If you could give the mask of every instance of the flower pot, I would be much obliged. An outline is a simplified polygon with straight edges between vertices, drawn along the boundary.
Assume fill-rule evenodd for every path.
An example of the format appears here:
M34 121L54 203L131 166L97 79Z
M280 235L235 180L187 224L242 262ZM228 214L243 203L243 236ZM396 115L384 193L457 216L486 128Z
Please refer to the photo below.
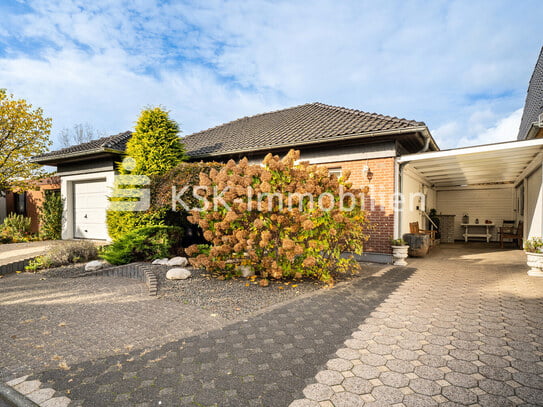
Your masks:
M533 276L539 277L543 277L543 253L525 252L527 257L527 265L532 268L528 271L528 275Z
M400 246L390 246L392 247L393 255L392 253L393 259L393 264L395 265L402 266L406 266L407 264L408 263L404 260L408 257L408 252L409 246L407 245L404 245Z

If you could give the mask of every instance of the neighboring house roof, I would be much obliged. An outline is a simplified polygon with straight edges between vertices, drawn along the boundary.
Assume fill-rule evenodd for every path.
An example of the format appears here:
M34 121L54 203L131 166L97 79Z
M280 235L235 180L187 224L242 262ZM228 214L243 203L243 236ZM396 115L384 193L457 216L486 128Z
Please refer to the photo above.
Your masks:
M318 103L311 103L281 110L256 115L239 119L202 131L187 136L182 139L189 156L193 158L200 158L212 156L223 156L274 149L305 146L315 144L381 136L394 136L403 133L424 133L431 141L433 149L438 149L425 124L421 122ZM35 157L34 161L41 163L51 163L76 157L104 152L123 153L131 135L130 131L112 136L55 151Z
M125 151L127 142L130 138L132 133L127 131L127 132L105 137L99 139L57 150L33 157L33 161L39 162L42 161L48 161L53 159L66 158L88 155L98 153L122 153Z
M194 158L250 152L273 148L290 147L335 141L351 138L362 138L390 134L427 130L425 123L421 122L339 107L318 103L313 103L243 118L187 136L183 139L189 155Z
M523 114L517 139L521 140L527 138L533 123L538 121L538 117L543 111L543 49L542 47L529 83Z

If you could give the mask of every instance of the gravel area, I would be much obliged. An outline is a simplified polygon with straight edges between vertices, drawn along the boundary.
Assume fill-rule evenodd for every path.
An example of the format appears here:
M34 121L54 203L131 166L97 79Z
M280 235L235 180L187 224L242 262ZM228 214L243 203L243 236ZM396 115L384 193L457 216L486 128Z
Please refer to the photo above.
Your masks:
M234 278L227 280L222 280L205 271L191 268L192 277L186 280L166 280L166 273L172 267L162 266L153 266L152 269L158 280L158 297L196 306L230 320L239 319L257 312L270 306L282 303L326 287L322 282L308 279L299 281L280 281L270 280L269 286L263 288L259 284L259 279L243 278ZM366 264L358 274L345 274L335 281L339 283L369 276L383 267L384 265Z
M79 264L75 264L53 268L39 271L38 274L46 278L73 278L85 276L86 272L85 271L85 263L81 263Z
M307 279L295 281L277 281L270 278L268 287L260 287L258 278L234 278L226 280L200 269L188 268L192 272L192 277L186 280L166 280L166 273L172 266L156 266L150 266L158 281L158 298L198 307L203 310L214 315L230 320L237 320L258 312L267 308L328 287L325 283L311 279ZM84 264L75 264L40 271L38 274L43 278L71 278L86 277L90 274L84 271ZM336 283L340 284L354 279L365 278L370 276L384 267L384 265L365 263L359 273L343 274L336 278Z

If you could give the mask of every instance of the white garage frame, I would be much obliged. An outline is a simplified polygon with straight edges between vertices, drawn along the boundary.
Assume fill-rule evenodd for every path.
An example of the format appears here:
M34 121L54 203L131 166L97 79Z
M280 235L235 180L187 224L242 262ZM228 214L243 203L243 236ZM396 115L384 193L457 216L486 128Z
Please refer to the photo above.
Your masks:
M63 216L62 239L74 239L75 224L74 209L74 205L75 201L74 196L74 183L80 182L105 180L105 189L104 194L109 197L114 184L115 171L105 171L88 174L85 174L66 176L61 177L61 193L64 203ZM108 236L108 241L112 240Z

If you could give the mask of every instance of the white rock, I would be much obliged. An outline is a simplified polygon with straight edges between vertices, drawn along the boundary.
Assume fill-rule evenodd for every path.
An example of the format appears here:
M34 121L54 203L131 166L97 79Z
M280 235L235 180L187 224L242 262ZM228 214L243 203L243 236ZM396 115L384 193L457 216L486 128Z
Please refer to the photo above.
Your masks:
M101 269L105 267L110 264L106 261L102 260L93 260L95 261L88 262L85 266L85 271L96 271Z
M247 278L255 275L255 273L254 269L250 266L246 265L241 265L243 266L239 266L238 269L241 273L243 277Z
M159 259L153 260L152 265L168 265L168 258L162 258L164 259Z
M171 259L167 262L168 267L169 266L177 266L184 267L188 265L188 260L184 257L175 257Z
M190 277L191 277L191 273L189 270L182 268L173 268L167 271L166 278L170 280L184 280Z

